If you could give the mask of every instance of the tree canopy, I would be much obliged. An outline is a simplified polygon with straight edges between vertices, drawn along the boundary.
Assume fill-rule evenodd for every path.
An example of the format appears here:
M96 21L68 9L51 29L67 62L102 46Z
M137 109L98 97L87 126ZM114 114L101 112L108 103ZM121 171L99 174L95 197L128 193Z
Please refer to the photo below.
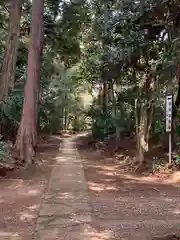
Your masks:
M174 94L172 131L178 135L178 111L180 103L180 54L179 49L180 35L180 2L175 0L161 0L157 1L151 0L126 1L95 0L91 1L81 0L76 1L42 0L37 1L43 8L43 20L42 25L33 7L35 0L29 1L17 1L9 0L0 2L0 62L1 66L0 93L1 134L3 141L9 139L15 142L17 133L22 134L18 129L23 127L26 131L28 127L22 123L22 119L33 106L36 116L31 116L38 119L33 130L38 133L56 134L66 129L71 129L77 132L91 127L94 138L101 139L114 134L118 141L125 135L136 137L137 147L137 159L141 164L144 160L144 153L148 152L150 140L161 137L165 132L165 94ZM31 98L39 81L40 88L37 92L37 99L23 107L23 100ZM30 55L31 49L38 47L41 42L43 47L36 56ZM43 36L44 40L36 40L43 30L39 28L44 28ZM32 144L33 140L28 140L35 150L36 143ZM35 61L34 71L31 66ZM33 81L36 72L37 79Z

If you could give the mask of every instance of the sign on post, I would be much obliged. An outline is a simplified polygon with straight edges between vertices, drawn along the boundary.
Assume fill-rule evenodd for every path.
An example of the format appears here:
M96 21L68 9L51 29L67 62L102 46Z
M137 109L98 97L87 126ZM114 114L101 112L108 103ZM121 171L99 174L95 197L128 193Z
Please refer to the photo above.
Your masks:
M166 132L171 132L172 122L172 95L167 95L166 98Z
M172 95L167 95L166 98L166 132L170 133L169 134L169 164L171 164L172 147L171 144L172 146L171 137L172 121L172 111L173 103L173 99Z

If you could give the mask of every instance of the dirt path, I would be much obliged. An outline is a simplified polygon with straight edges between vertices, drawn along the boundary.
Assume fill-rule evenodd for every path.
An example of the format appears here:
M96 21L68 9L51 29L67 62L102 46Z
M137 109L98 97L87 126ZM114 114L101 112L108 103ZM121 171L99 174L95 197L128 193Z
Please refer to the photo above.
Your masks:
M42 166L29 173L23 171L12 173L4 179L0 180L1 193L0 198L0 240L99 240L151 240L156 236L162 236L170 234L178 234L180 231L180 193L179 184L175 184L165 181L160 182L153 177L146 177L133 175L124 171L120 163L116 164L102 157L96 152L84 149L79 150L78 139L77 137L65 138L62 143L59 139L53 142L51 146L49 141L46 147L40 150L40 157L43 162ZM177 238L166 238L168 240Z
M5 176L0 177L0 240L32 240L32 233L35 231L37 218L42 199L47 187L51 172L56 161L56 157L59 153L59 147L61 143L61 138L54 136L52 137L48 137L48 143L43 143L39 146L37 155L38 161L38 165L34 166L27 171L22 168L20 168L14 171L6 173Z
M92 224L97 233L98 239L117 240L146 240L159 239L165 240L180 239L180 238L173 238L172 235L174 234L179 236L180 232L180 185L167 180L161 181L152 176L147 177L125 172L120 162L119 164L112 163L111 159L106 159L94 152L80 150L84 161L85 176L88 182L90 202L92 208L91 212ZM170 237L163 238L168 235Z

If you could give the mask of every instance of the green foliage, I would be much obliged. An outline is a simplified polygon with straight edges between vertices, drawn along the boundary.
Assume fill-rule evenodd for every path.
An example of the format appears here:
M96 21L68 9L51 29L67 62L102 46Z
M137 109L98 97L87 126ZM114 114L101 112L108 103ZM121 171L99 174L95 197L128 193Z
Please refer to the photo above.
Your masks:
M92 87L98 89L97 85L103 81L112 81L116 90L114 95L115 99L116 116L114 117L112 99L108 105L106 114L102 114L102 102L94 101L94 105L101 104L93 107L100 109L89 115L93 118L93 134L99 136L103 137L107 134L114 133L117 129L121 132L126 131L130 133L135 131L135 122L134 101L137 97L140 103L149 102L149 95L145 90L145 78L149 72L156 81L153 94L153 98L155 109L153 117L152 132L151 137L161 136L164 132L165 127L164 114L165 110L164 105L165 94L167 90L172 92L176 89L174 82L176 61L177 57L176 50L178 41L172 40L175 36L170 33L175 30L173 25L169 33L166 28L165 29L166 21L172 17L170 13L170 6L165 2L160 2L156 5L154 1L149 1L143 4L141 2L125 1L119 5L117 1L109 2L111 11L108 11L104 4L99 4L98 0L92 3L93 15L91 27L86 33L84 38L85 46L83 53L84 61L82 67L82 73L91 84L92 82ZM103 76L102 72L103 59L107 59L108 69ZM158 15L154 9L161 9L162 14ZM177 3L173 1L172 6L174 10L177 6Z
M86 130L87 130L87 124L86 119L83 115L78 118L73 119L72 122L72 127L73 131L78 133L83 131Z
M176 155L176 160L175 161L176 165L180 166L180 155Z
M45 4L45 12L44 16L45 28L45 41L42 58L41 81L40 86L41 86L38 110L38 120L40 131L51 133L56 133L65 128L65 118L69 119L71 115L76 115L77 108L81 109L79 115L83 114L82 100L76 97L88 87L82 87L85 79L80 76L78 63L80 59L81 52L80 45L82 22L89 22L88 13L88 6L86 2L80 1L75 3L71 2L63 3L59 0L55 1L48 0ZM7 102L1 104L0 108L1 126L3 129L3 134L9 135L10 125L13 129L17 130L20 119L23 101L24 86L27 76L27 66L28 48L30 28L30 3L23 3L23 14L21 30L21 34L17 60L16 78L15 87L13 91L10 95ZM0 40L0 56L3 60L4 45L6 40L8 27L8 12L2 2L0 18L0 25L2 25ZM74 123L79 130L83 127L85 120L78 118L80 122ZM70 124L72 124L72 119L70 119Z
M14 90L10 96L9 97L6 103L2 103L1 105L0 112L1 116L1 120L5 119L9 119L12 123L13 125L13 123L17 125L19 123L21 114L20 116L23 100L23 91L18 89L14 89Z
M101 106L96 106L96 108L93 108L93 106L89 112L89 116L94 120L92 126L92 134L95 138L100 139L102 139L107 136L114 133L115 131L114 124L113 126L112 118L109 111L109 113L103 113Z
M70 128L78 132L86 129L91 123L87 118L92 119L92 132L94 137L102 139L108 135L116 133L125 134L133 134L136 128L135 113L135 99L138 99L139 104L149 103L151 92L154 108L153 121L151 131L151 137L160 137L164 132L165 127L164 116L164 99L167 91L174 92L176 88L175 80L176 66L178 58L177 53L179 38L179 26L172 17L172 7L176 13L179 9L179 3L173 0L170 5L165 1L146 1L143 5L141 1L111 1L107 2L95 0L91 2L83 0L62 2L58 1L46 0L44 18L45 26L45 42L43 52L41 68L41 85L38 109L38 120L40 131L51 133L57 133L63 129ZM17 128L20 118L23 101L23 90L27 72L27 61L30 24L30 3L25 2L23 6L23 15L20 42L17 61L17 67L15 89L10 95L6 104L1 104L0 110L1 118L1 123L6 122ZM8 11L5 7L4 3L0 3L0 11L0 34L0 60L3 59L4 47L7 34ZM92 108L88 108L89 103L84 106L84 101L81 96L84 93L93 96ZM103 83L107 83L108 89L105 94L107 102L105 111L102 98ZM149 86L149 92L145 89L148 73L154 80L154 88ZM113 86L113 92L110 88L110 82ZM176 132L180 134L179 125ZM157 14L160 9L162 14Z
M180 137L180 125L178 125L180 124L176 125L176 136Z
M175 122L176 123L175 126L176 136L179 137L180 137L180 122L179 121L180 117L180 113L178 109L177 114L177 118ZM178 144L178 143L177 142L177 144Z
M152 171L153 173L158 171L163 168L165 164L159 160L157 161L153 161L152 166Z
M4 146L5 144L1 139L0 141L0 162L2 162L6 161L9 157L9 155L6 151Z

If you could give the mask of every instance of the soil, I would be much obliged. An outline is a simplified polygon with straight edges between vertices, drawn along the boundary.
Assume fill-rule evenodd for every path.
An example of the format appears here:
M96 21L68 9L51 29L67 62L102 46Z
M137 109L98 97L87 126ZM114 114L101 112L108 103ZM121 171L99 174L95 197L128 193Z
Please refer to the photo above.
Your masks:
M93 224L100 233L110 235L112 236L109 238L102 237L102 239L119 239L160 240L167 240L180 239L180 211L179 207L180 197L180 173L176 172L155 174L150 174L149 169L141 173L134 173L125 162L129 162L129 159L125 158L124 149L118 152L118 154L124 156L118 159L110 154L108 154L108 150L104 151L96 151L92 142L89 145L89 140L85 138L81 138L79 142L79 147L81 155L84 160L84 169L89 188L90 204L91 202L92 212L91 210ZM124 142L125 147L129 145ZM133 149L131 149L132 154ZM128 154L126 156L132 155Z
M56 137L47 137L42 139L38 147L37 152L37 164L26 170L22 167L17 168L13 171L2 172L4 176L0 176L0 187L1 191L0 196L0 240L13 240L20 239L27 240L31 239L32 234L36 226L36 221L42 199L54 164L56 155L59 151L59 147L61 140Z
M69 204L69 208L74 209L80 208L80 219L85 219L86 223L77 223L69 228L58 226L54 227L47 225L41 234L43 237L35 239L60 240L77 240L81 239L102 240L166 240L180 239L180 172L174 172L166 174L154 175L146 171L142 173L133 173L126 164L125 151L126 143L124 142L123 148L119 148L118 153L123 158L98 150L96 151L94 147L96 143L90 145L87 137L81 137L76 140L76 148L72 148L71 141L67 140L65 146L60 136L54 136L41 139L41 143L38 148L37 157L37 164L26 170L22 168L7 172L6 175L0 178L0 186L1 190L0 197L0 240L32 240L32 235L35 231L39 222L38 217L42 217L42 212L46 210L46 216L48 219L52 217L49 213L53 212L58 215L57 225L63 221L63 216L66 216L66 224L70 223L67 214L62 215L62 206ZM67 191L73 192L77 196L77 191L85 191L85 185L88 186L88 194L83 193L88 202L80 204L78 199L72 199L67 201ZM59 205L52 203L54 207L49 205L48 209L41 206L48 207L44 200L48 196L53 195L51 191L56 191L57 198ZM82 229L89 232L87 237L81 238L79 234ZM130 160L133 155L131 150L128 155ZM84 214L82 208L86 208L87 217ZM58 194L62 195L61 191L65 193L59 200ZM48 181L51 185L47 191ZM50 233L53 228L55 236ZM80 179L83 174L85 174L85 178ZM58 147L63 145L61 151ZM60 162L56 161L57 155Z

